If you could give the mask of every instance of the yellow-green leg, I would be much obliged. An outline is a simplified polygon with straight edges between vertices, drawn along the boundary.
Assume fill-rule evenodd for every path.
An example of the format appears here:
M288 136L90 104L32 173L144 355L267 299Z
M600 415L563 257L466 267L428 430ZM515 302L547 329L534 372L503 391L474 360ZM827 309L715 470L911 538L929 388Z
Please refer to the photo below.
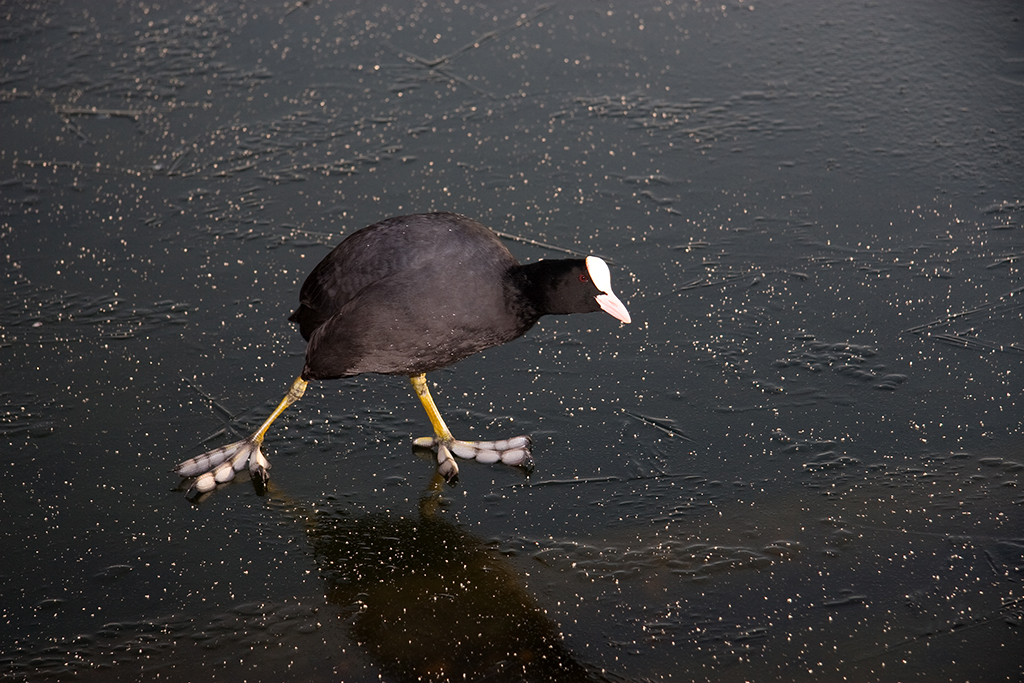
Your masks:
M532 439L528 436L521 436L499 441L462 441L455 439L445 423L430 394L424 374L410 376L410 381L430 420L434 431L434 437L422 437L415 440L414 445L437 450L438 470L451 485L457 481L458 467L452 455L487 463L502 462L506 464L522 466L529 473L534 465L531 457Z
M424 373L409 377L414 391L422 404L432 424L435 436L416 439L414 444L422 447L437 448L437 467L439 472L450 485L456 483L459 469L448 448L455 440L443 419L429 391Z
M308 384L302 377L297 377L286 394L275 409L254 434L248 437L258 443L261 443L267 431L274 421L291 405L302 397Z
M246 439L214 449L179 464L173 469L179 476L196 478L189 490L189 494L196 493L200 494L211 490L219 483L225 483L233 479L236 473L248 464L251 476L258 489L264 490L268 481L270 464L261 451L261 445L267 431L274 421L293 403L302 397L309 383L299 376L294 381L289 390L272 413L256 431Z

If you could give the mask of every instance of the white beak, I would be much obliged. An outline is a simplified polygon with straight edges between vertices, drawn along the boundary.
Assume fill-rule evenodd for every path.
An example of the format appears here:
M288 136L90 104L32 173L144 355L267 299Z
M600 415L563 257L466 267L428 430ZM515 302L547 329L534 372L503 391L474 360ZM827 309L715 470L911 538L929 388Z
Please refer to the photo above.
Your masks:
M601 309L624 323L631 323L630 315L624 305L614 294L607 293L596 296L596 299Z
M616 297L612 291L610 280L610 272L606 263L600 258L589 255L586 259L586 265L592 282L603 293L595 297L601 309L624 323L631 323L631 318L623 303Z

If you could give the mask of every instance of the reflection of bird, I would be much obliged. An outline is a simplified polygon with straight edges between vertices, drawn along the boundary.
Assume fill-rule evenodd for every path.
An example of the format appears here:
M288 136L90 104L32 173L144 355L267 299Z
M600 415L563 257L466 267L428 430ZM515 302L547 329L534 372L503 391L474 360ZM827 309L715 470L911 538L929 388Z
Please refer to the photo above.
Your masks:
M608 266L600 258L545 260L521 266L490 229L468 218L448 212L390 218L363 229L346 238L314 268L301 288L299 307L291 317L308 343L303 370L273 413L254 434L239 442L215 449L177 465L175 472L184 477L196 477L191 490L202 493L231 478L247 464L257 487L265 486L269 464L260 449L266 431L279 414L302 396L309 381L349 377L364 373L407 374L432 423L435 436L416 440L415 444L437 449L438 470L452 483L459 472L451 453L464 458L532 467L531 440L525 436L494 442L457 441L450 433L428 391L424 373L450 365L476 352L511 341L528 331L542 315L605 311L623 322L630 322L628 311L612 291Z
M524 588L516 569L492 544L465 532L442 515L433 513L441 480L437 475L431 491L421 500L420 515L353 515L347 510L319 507L311 513L292 507L305 523L308 543L326 586L326 599L340 608L349 637L382 669L387 679L397 681L503 681L527 683L597 683L608 680L566 645L558 625Z

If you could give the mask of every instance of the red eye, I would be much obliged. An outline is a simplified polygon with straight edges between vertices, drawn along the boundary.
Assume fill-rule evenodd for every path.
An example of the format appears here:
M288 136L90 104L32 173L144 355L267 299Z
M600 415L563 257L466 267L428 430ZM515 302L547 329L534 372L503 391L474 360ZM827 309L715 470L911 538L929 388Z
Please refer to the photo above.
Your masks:
M579 275L579 280L582 284L589 281L589 279L587 275L583 273L582 273L580 274Z

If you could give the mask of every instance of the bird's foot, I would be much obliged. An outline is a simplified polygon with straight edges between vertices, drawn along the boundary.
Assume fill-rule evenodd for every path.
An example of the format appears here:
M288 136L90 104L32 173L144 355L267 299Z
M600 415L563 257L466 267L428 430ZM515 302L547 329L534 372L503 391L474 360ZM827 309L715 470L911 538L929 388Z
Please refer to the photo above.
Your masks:
M248 465L251 477L259 493L265 491L269 476L270 463L261 451L262 439L257 440L250 436L246 439L211 450L181 463L174 468L174 472L184 478L195 478L187 493L189 497L202 494L214 489L217 485L231 481L236 473Z
M414 442L414 446L436 450L438 454L438 471L452 484L448 471L454 470L454 476L458 475L458 468L452 454L464 459L474 460L484 463L495 463L500 461L504 464L522 467L528 475L533 469L534 463L531 455L532 439L528 436L519 436L504 440L494 441L479 441L443 440L434 436L417 438Z
M458 482L459 468L446 444L440 443L437 448L437 472L442 475L447 483L451 486L455 486Z

